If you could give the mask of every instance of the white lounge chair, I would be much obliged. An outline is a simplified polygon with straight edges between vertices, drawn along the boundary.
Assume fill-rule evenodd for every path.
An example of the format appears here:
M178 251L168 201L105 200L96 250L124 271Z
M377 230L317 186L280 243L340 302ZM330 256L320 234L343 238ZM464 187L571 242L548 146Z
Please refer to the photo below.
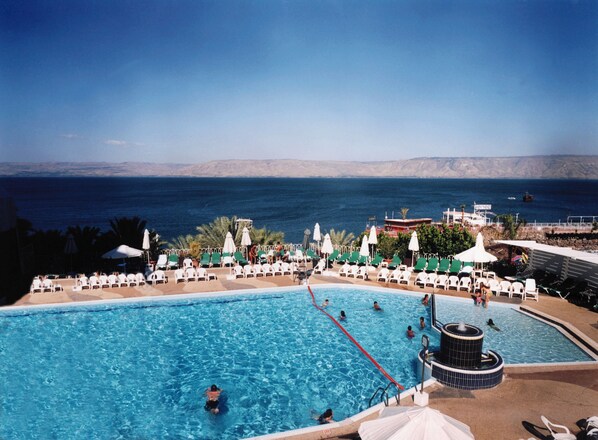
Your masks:
M314 268L313 272L316 274L322 274L326 267L326 261L322 259L323 260L320 260Z
M89 276L89 284L92 290L101 288L101 285L98 277L94 275L93 274L90 278Z
M30 290L31 293L42 293L43 291L43 286L41 280L38 278L34 278L31 285Z
M350 271L352 266L348 265L350 264L345 263L339 270L338 272L339 276L343 276L348 277Z
M464 290L464 291L468 292L470 291L471 283L471 278L467 277L463 277L459 280L459 284L458 291Z
M43 292L53 292L55 291L52 280L48 279L46 279L42 281L42 288Z
M139 273L136 274L136 279L137 283L139 286L147 284L146 283L146 279L144 275L144 274L139 272Z
M244 278L245 276L243 272L243 268L239 265L237 265L233 267L233 271L235 278Z
M265 277L274 275L274 271L272 269L272 265L268 264L270 263L264 263L266 264L262 264L262 271Z
M352 266L351 266L348 273L347 272L347 277L352 277L356 278L357 275L359 271L359 266L355 265L354 265Z
M255 277L255 272L254 274L253 266L250 264L248 264L243 267L243 270L245 278L254 277Z
M283 273L281 263L282 262L278 261L274 263L273 263L271 267L273 272L275 276L278 275L283 275Z
M553 439L556 440L576 440L577 437L573 434L570 431L566 426L553 423L549 421L546 417L542 415L541 418L542 421L550 432ZM555 429L563 430L563 432L559 432Z
M261 276L262 278L264 275L264 273L262 269L262 265L258 263L254 265L253 264L253 269L254 275L256 278Z
M209 276L206 269L202 267L200 267L196 269L196 277L197 281L207 281L209 280Z
M183 269L187 269L193 267L193 264L191 259L189 258L185 258L183 261Z
M164 271L160 270L158 270L154 272L156 276L155 278L155 282L156 284L161 283L167 283L168 281L168 279Z
M394 269L390 274L389 278L389 282L395 282L398 284L400 279L403 272L397 268L398 269Z
M433 289L435 286L436 281L437 277L437 274L435 273L429 273L424 285L425 286L431 286Z
M438 276L435 283L434 288L441 288L444 290L446 290L448 285L448 276L444 274L442 274Z
M120 287L120 284L116 275L112 274L108 276L108 279L109 287Z
M168 258L166 254L160 254L156 263L156 269L160 269L163 270L167 269L168 262Z
M494 293L497 297L500 290L500 284L497 280L493 279L489 279L488 284L488 286L493 294Z
M510 297L512 298L516 296L520 296L522 300L524 300L525 294L524 289L524 285L520 282L513 282L511 286L511 292Z
M195 268L191 267L185 270L185 275L186 281L196 281L197 279L197 274Z
M292 275L293 273L294 264L291 264L287 262L283 262L282 264L281 262L281 270L282 268L283 275Z
M525 287L524 291L523 300L525 300L529 298L538 301L539 293L538 289L536 285L535 279L531 278L525 280Z
M86 289L90 289L89 280L84 274L76 279L76 284L81 290Z
M366 266L361 266L360 268L359 266L357 273L355 274L355 278L361 278L365 280L367 280L369 276L368 271L368 267Z
M101 275L97 278L99 278L100 287L103 288L105 287L110 288L111 286L110 282L107 276L105 275Z
M120 287L128 287L129 285L129 283L125 274L120 274L117 276L118 282Z
M458 291L459 285L459 280L458 276L454 275L450 275L452 276L449 276L448 281L447 290L449 290L453 289Z
M408 270L404 270L403 272L402 270L398 283L401 284L409 285L412 273L412 272Z
M390 273L389 269L385 267L385 268L380 269L380 271L378 272L376 280L382 282L389 282L389 273Z
M421 272L420 271L416 277L415 282L416 285L420 285L422 288L425 287L428 278L428 274L424 271Z
M131 288L131 286L136 286L138 283L137 279L135 274L131 273L129 274L126 276L128 284Z
M186 282L185 271L182 269L178 269L174 271L175 283L177 284L180 282Z
M485 278L476 278L474 282L474 290L482 289L481 288L481 286L487 284L487 279Z
M509 297L511 297L511 290L512 292L511 282L507 280L504 280L499 283L500 284L500 288L497 294L497 296L501 296L499 295L505 294Z

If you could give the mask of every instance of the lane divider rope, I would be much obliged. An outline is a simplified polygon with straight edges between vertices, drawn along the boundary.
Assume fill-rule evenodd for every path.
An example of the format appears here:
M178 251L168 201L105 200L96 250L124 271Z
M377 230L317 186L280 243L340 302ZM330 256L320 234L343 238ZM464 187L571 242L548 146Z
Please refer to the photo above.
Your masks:
M307 287L310 294L312 298L312 304L319 310L323 313L336 324L336 325L349 339L374 365L384 376L400 390L404 390L404 387L397 382L367 351L363 348L343 326L331 315L327 312L320 306L319 306L315 300L315 297L309 284Z

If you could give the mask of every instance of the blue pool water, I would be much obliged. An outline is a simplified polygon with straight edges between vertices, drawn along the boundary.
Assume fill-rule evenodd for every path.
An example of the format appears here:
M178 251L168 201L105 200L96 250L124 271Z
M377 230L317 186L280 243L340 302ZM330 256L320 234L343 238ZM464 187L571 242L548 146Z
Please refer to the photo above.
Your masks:
M365 409L373 391L388 381L347 339L326 316L315 309L305 287L279 291L154 301L21 310L0 312L0 376L7 379L0 382L0 438L94 438L103 439L156 438L237 439L314 425L309 411L333 407L339 420ZM345 326L396 380L409 388L417 382L416 354L420 347L420 331L413 341L404 337L407 324L417 329L419 315L430 321L429 309L420 304L420 295L400 295L379 289L315 287L317 301L330 300L329 312L337 317L342 308L348 316ZM510 362L518 362L519 342L549 338L559 354L556 360L582 361L591 359L550 328L510 309L491 305L492 318L499 324L508 322L514 333L506 331L498 337L487 331L486 348L495 348ZM484 311L464 302L440 301L439 311L447 323L452 314L485 322ZM202 393L213 382L224 388L223 413L217 416L204 412ZM438 333L428 330L433 348L439 345ZM370 306L377 299L385 310L377 314ZM517 343L511 346L505 341L514 335Z

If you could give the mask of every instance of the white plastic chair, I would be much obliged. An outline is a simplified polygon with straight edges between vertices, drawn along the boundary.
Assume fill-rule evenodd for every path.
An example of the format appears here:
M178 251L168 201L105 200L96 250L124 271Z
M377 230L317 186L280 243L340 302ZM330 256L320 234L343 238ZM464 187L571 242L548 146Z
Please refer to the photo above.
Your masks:
M415 284L424 287L426 283L429 275L424 272L419 272L415 280Z
M262 269L262 265L258 263L254 265L253 264L253 269L254 275L256 278L261 276L262 278L264 275L264 273Z
M290 263L286 262L282 262L284 263L281 263L281 268L284 276L285 275L292 275L293 271L293 267Z
M146 284L146 280L144 274L139 272L139 273L136 274L136 279L137 283L139 286L144 285Z
M266 276L273 276L274 274L272 267L269 263L264 263L266 264L262 264L262 271L265 277Z
M368 270L367 266L361 266L360 268L359 266L357 273L355 274L355 278L361 278L365 280L368 279Z
M186 281L185 272L183 269L178 269L174 271L175 283L177 284L180 282L184 282Z
M500 282L500 289L497 294L497 296L499 296L504 293L508 296L511 297L512 285L510 281L504 280Z
M349 264L345 263L339 270L338 274L340 275L338 276L343 276L348 277L351 267Z
M317 263L317 264L314 269L314 273L317 274L321 274L325 269L326 265L326 261L322 259Z
M389 270L388 268L381 268L377 276L377 281L388 282Z
M255 277L255 274L252 265L248 264L243 267L243 270L245 278L254 277Z
M167 255L165 254L160 254L157 261L156 265L156 269L160 269L164 270L166 269L168 264Z
M189 258L185 258L183 261L183 269L187 269L193 267L193 264L191 259Z
M41 280L38 278L34 278L36 279L33 279L30 289L30 292L33 293L42 293L43 291L43 286Z
M434 285L434 288L441 288L445 290L447 289L448 283L448 276L443 274L438 276Z
M538 289L536 285L535 279L531 278L530 279L526 279L525 283L525 287L524 291L523 300L525 300L528 298L538 301L538 298L539 294Z
M235 278L243 278L245 277L242 267L239 265L237 265L233 267L233 270Z
M351 266L348 273L347 272L347 277L352 277L356 278L359 270L359 266L355 265Z
M135 286L138 284L137 279L135 274L131 273L127 275L127 281L129 286Z
M513 282L511 286L511 293L510 297L512 298L516 296L517 295L521 296L522 301L525 297L524 286L521 282Z
M196 270L192 267L188 268L187 268L185 272L185 276L187 281L194 281L197 279Z
M549 421L546 417L542 415L541 418L542 421L550 432L552 437L556 440L576 440L576 436L570 432L570 431L566 426L562 425L555 424ZM559 429L565 432L558 432L554 429Z
M408 285L410 284L410 280L411 278L412 272L408 270L404 270L403 272L402 270L399 280L399 284L403 284Z
M202 267L201 267L197 269L196 268L196 273L197 281L207 281L209 278L209 276L206 269Z
M424 286L430 286L433 288L435 287L437 276L438 275L434 273L430 273L427 278L425 282Z
M459 281L458 291L459 291L463 290L469 292L470 290L471 282L471 278L467 277L462 277Z

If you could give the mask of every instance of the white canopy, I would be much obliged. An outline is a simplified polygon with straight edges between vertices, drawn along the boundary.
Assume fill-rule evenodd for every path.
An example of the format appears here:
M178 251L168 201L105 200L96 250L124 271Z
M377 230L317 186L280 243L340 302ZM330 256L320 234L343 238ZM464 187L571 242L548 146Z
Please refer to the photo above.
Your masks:
M124 259L129 258L140 257L143 253L143 251L130 247L126 245L121 245L116 248L102 255L102 258L107 259Z
M233 254L236 250L236 246L233 239L231 232L227 232L225 239L225 241L222 249L223 253L228 253Z
M368 239L367 235L364 235L363 237L361 246L360 251L360 256L368 257L369 256L369 252Z
M418 239L416 231L413 231L412 235L411 236L410 241L408 245L408 250L415 251L413 252L418 252L419 250L419 246Z
M454 256L454 258L463 262L484 263L496 261L497 257L485 251L483 242L484 240L482 235L480 231L476 238L476 245L473 247Z
M388 407L383 409L378 419L362 423L358 431L362 440L470 440L474 439L469 426L457 420L429 407L419 407Z
M368 242L370 245L374 245L378 243L377 240L377 234L376 227L373 225L372 225L368 239Z
M244 226L242 233L241 245L244 246L250 246L252 242L250 236L249 231L246 226L245 228Z
M324 236L324 240L322 245L322 249L321 249L324 254L331 254L334 250L330 237L328 233Z
M320 227L319 223L316 223L314 227L313 238L313 240L317 242L321 241L322 238L321 237Z
M142 246L143 251L144 250L149 250L150 248L150 238L148 229L145 229L144 234Z

